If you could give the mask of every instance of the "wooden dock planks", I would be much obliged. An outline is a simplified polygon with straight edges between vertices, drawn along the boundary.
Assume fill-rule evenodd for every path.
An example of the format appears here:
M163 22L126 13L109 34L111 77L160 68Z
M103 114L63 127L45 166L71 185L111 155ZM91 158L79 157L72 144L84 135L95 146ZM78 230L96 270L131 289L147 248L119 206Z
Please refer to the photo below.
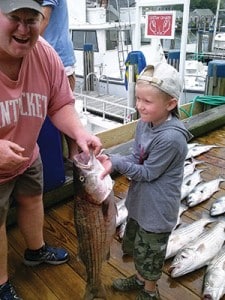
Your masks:
M9 246L9 266L10 276L20 296L25 300L70 300L72 299L81 300L85 287L85 270L78 258L78 247L73 218L73 199L70 198L54 205L52 208L46 208L44 233L46 241L51 244L65 247L69 250L71 257L69 262L60 266L53 266L43 265L36 267L27 267L22 264L22 258L25 245L24 241L16 225L8 226ZM159 287L162 300L197 300L201 299L201 292L205 268L196 271L181 277L173 279L169 275L167 270L171 260L167 260L165 264L163 275L159 282ZM221 127L192 141L204 144L215 144L221 147L212 149L208 152L196 158L205 162L196 168L203 168L202 177L206 181L225 175L225 127ZM136 293L119 293L112 290L111 283L114 278L121 276L128 276L134 273L134 267L131 259L123 259L122 255L120 242L115 238L112 243L110 260L105 264L102 273L108 296L108 300L131 300L135 299ZM217 197L225 194L225 183L220 183L220 190L209 199L195 207L189 208L181 217L184 222L190 223L200 218L202 213L208 211L212 203ZM115 184L114 188L116 199L119 200L126 196L129 180L117 174L114 176ZM224 296L221 300L225 300Z

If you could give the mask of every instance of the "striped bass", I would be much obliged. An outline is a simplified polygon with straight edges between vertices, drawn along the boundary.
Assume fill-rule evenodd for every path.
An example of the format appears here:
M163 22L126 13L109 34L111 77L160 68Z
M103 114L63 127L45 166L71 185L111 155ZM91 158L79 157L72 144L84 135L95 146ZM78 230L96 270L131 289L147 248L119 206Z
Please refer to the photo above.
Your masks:
M186 202L189 207L192 207L210 198L213 194L219 190L219 187L220 183L225 181L225 179L220 177L218 178L207 182L203 182L197 185L186 198Z
M225 246L223 246L219 252L210 262L206 270L206 272L204 276L203 285L203 295L202 299L205 300L218 300L222 298L222 297L225 293Z
M225 213L225 196L220 196L222 197L217 198L211 206L210 209L210 215L213 216L217 216L221 214Z
M181 187L181 200L182 200L187 197L190 193L202 180L201 174L200 173L204 170L196 170L190 175L185 177L183 180Z
M219 251L221 249L225 239L225 221L219 221L218 223L209 229L200 234L197 238L190 242L180 250L178 252L174 258L169 268L169 272L173 278L181 276L200 268L208 264L209 262Z
M74 203L74 211L75 227L79 244L79 256L86 268L87 280L86 288L84 298L86 300L91 300L97 298L106 299L106 295L104 287L102 283L101 276L102 264L109 258L111 241L115 233L116 225L116 208L113 190L109 189L110 184L106 183L106 187L104 189L104 182L99 181L99 176L101 172L98 164L100 163L92 154L89 160L86 156L82 153L75 156L73 166L74 192L75 196Z
M170 258L176 255L176 254L182 247L186 246L189 242L193 240L201 234L205 228L206 225L210 223L215 221L215 219L211 218L207 215L202 215L204 216L200 219L191 223L173 230L169 238L167 248L166 255L166 259Z
M186 205L182 203L181 203L179 207L179 209L176 225L175 224L174 229L179 226L182 222L182 221L181 217L183 213L187 210L188 210L189 207Z
M116 203L117 210L116 221L116 227L120 226L121 224L126 223L127 218L128 214L128 211L125 205L126 198L124 198L122 199L117 202Z
M199 156L199 155L204 153L207 152L213 148L218 147L220 146L212 145L195 144L194 145L194 146L189 148L188 151L186 158L187 159L194 157Z
M196 169L196 165L204 163L204 161L194 160L196 159L192 158L191 161L187 160L185 161L184 168L184 174L183 176L184 178L192 174Z

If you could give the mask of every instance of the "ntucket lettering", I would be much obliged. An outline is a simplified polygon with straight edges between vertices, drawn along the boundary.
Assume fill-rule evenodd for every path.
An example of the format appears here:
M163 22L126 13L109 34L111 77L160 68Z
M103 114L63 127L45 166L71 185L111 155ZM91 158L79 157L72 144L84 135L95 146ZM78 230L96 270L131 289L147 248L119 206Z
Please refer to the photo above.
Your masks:
M7 100L3 101L0 101L0 128L2 128L8 126L17 122L20 116L34 117L44 119L47 113L47 98L46 96L35 93L23 92L20 98Z

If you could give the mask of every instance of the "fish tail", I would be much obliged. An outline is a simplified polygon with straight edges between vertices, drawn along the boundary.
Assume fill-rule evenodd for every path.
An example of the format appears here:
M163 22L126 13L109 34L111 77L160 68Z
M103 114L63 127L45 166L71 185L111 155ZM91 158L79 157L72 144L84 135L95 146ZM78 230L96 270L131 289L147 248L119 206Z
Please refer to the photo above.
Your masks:
M215 217L208 215L210 214L204 211L202 214L202 218L206 220L207 221L209 222L207 223L212 223L216 221Z
M82 299L86 300L101 299L106 299L106 292L104 287L102 283L101 282L99 283L94 285L89 283L89 284L86 285L86 289L85 291L84 298Z

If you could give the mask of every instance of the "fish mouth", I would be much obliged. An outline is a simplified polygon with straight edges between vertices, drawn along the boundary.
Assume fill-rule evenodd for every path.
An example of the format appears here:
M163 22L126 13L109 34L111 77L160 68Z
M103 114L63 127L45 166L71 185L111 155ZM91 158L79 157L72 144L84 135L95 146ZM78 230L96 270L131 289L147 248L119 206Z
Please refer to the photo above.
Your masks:
M179 266L170 266L167 270L169 274L172 278L176 278L177 277L182 276L186 273L184 273L181 271Z
M168 272L172 277L173 272L175 269L175 267L174 266L170 266L167 271L168 271Z
M215 208L211 208L210 214L211 213L212 214L216 212L216 209Z
M83 152L80 153L75 155L74 158L74 162L76 166L82 169L91 169L92 165L91 157L90 157ZM92 153L91 154L92 156Z
M212 296L209 294L205 294L204 296L203 294L202 300L213 300Z
M187 205L190 207L195 206L195 202L193 200L189 200L189 202L187 199Z

